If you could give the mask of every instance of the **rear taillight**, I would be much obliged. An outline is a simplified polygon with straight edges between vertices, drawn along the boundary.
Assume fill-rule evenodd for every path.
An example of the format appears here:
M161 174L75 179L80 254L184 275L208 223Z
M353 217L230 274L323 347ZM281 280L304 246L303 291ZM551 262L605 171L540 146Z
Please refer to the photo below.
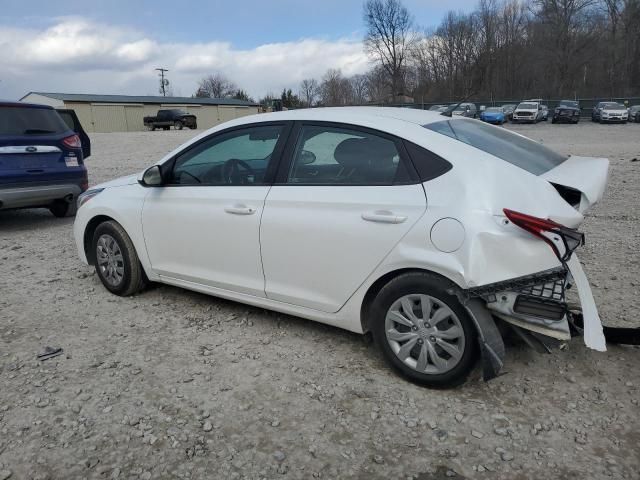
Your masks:
M552 249L558 258L563 262L568 261L572 253L576 248L584 243L584 234L574 229L569 228L549 219L544 219L507 209L503 209L506 216L512 223L527 231L545 241Z
M82 146L81 141L78 135L74 134L74 135L67 137L62 140L63 143L66 147L76 149L80 149Z

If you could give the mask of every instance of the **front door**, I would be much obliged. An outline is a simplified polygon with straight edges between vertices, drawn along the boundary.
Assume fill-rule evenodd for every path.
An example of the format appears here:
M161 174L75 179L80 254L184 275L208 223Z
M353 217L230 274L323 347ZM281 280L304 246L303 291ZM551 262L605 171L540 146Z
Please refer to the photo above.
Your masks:
M265 200L284 139L285 126L281 124L257 124L252 126L218 133L188 148L173 160L163 165L164 186L150 188L144 203L142 219L145 242L152 267L158 275L264 297L264 279L260 256L259 227Z
M337 312L426 210L426 197L421 183L410 181L409 167L400 141L378 132L351 127L315 123L302 125L296 129L290 164L284 167L267 197L261 230L261 241L267 298L327 312Z

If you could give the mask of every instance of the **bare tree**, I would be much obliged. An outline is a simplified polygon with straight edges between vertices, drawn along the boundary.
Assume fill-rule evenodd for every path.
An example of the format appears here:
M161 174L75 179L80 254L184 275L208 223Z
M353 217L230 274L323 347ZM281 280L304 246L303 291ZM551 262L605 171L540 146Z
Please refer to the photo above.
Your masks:
M319 91L318 83L315 79L305 79L301 82L300 87L300 96L305 104L308 108L312 107L318 95L318 89Z
M351 86L349 80L342 75L341 70L337 69L328 69L322 79L319 90L322 104L325 106L342 106L351 103Z
M367 31L364 41L365 51L377 60L387 73L390 80L391 91L393 96L404 93L404 73L407 55L416 39L413 29L413 18L399 0L367 0L364 5L364 19Z
M367 77L362 74L356 74L348 79L350 84L351 96L351 102L357 105L362 105L368 102L368 98L367 91Z
M214 73L216 74L211 74L204 77L199 81L198 89L195 94L196 97L224 98L231 97L240 89L222 73Z

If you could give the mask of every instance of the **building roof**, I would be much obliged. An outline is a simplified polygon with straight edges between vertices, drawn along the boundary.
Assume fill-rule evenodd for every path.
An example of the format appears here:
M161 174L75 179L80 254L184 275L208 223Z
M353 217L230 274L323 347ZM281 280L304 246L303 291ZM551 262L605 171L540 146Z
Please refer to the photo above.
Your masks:
M76 102L115 103L141 103L164 104L188 104L211 105L250 106L257 106L258 104L254 102L234 99L230 98L178 97L146 96L114 95L84 94L57 93L45 92L30 92L22 98L24 99L30 94L35 94L51 98L62 101Z

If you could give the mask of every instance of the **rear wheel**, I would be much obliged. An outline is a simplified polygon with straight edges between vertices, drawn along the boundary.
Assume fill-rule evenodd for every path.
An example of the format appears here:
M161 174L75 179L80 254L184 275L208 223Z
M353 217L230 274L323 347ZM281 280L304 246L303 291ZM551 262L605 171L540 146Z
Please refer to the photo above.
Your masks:
M182 130L184 126L182 122L182 121L178 121L180 120L174 122L174 128L177 130Z
M455 295L446 292L454 285L439 277L428 273L416 272L404 274L392 280L379 292L370 309L373 335L387 362L402 375L423 386L436 387L451 387L462 384L473 367L477 357L477 332L468 314Z
M65 200L57 200L52 204L49 207L50 212L55 216L59 218L75 216L77 208L76 206L75 198L72 202L68 202Z
M116 221L107 221L100 224L96 229L94 233L92 245L95 256L95 268L98 276L105 287L114 294L122 296L129 296L143 289L146 285L145 276L134 246L130 238L122 227Z

